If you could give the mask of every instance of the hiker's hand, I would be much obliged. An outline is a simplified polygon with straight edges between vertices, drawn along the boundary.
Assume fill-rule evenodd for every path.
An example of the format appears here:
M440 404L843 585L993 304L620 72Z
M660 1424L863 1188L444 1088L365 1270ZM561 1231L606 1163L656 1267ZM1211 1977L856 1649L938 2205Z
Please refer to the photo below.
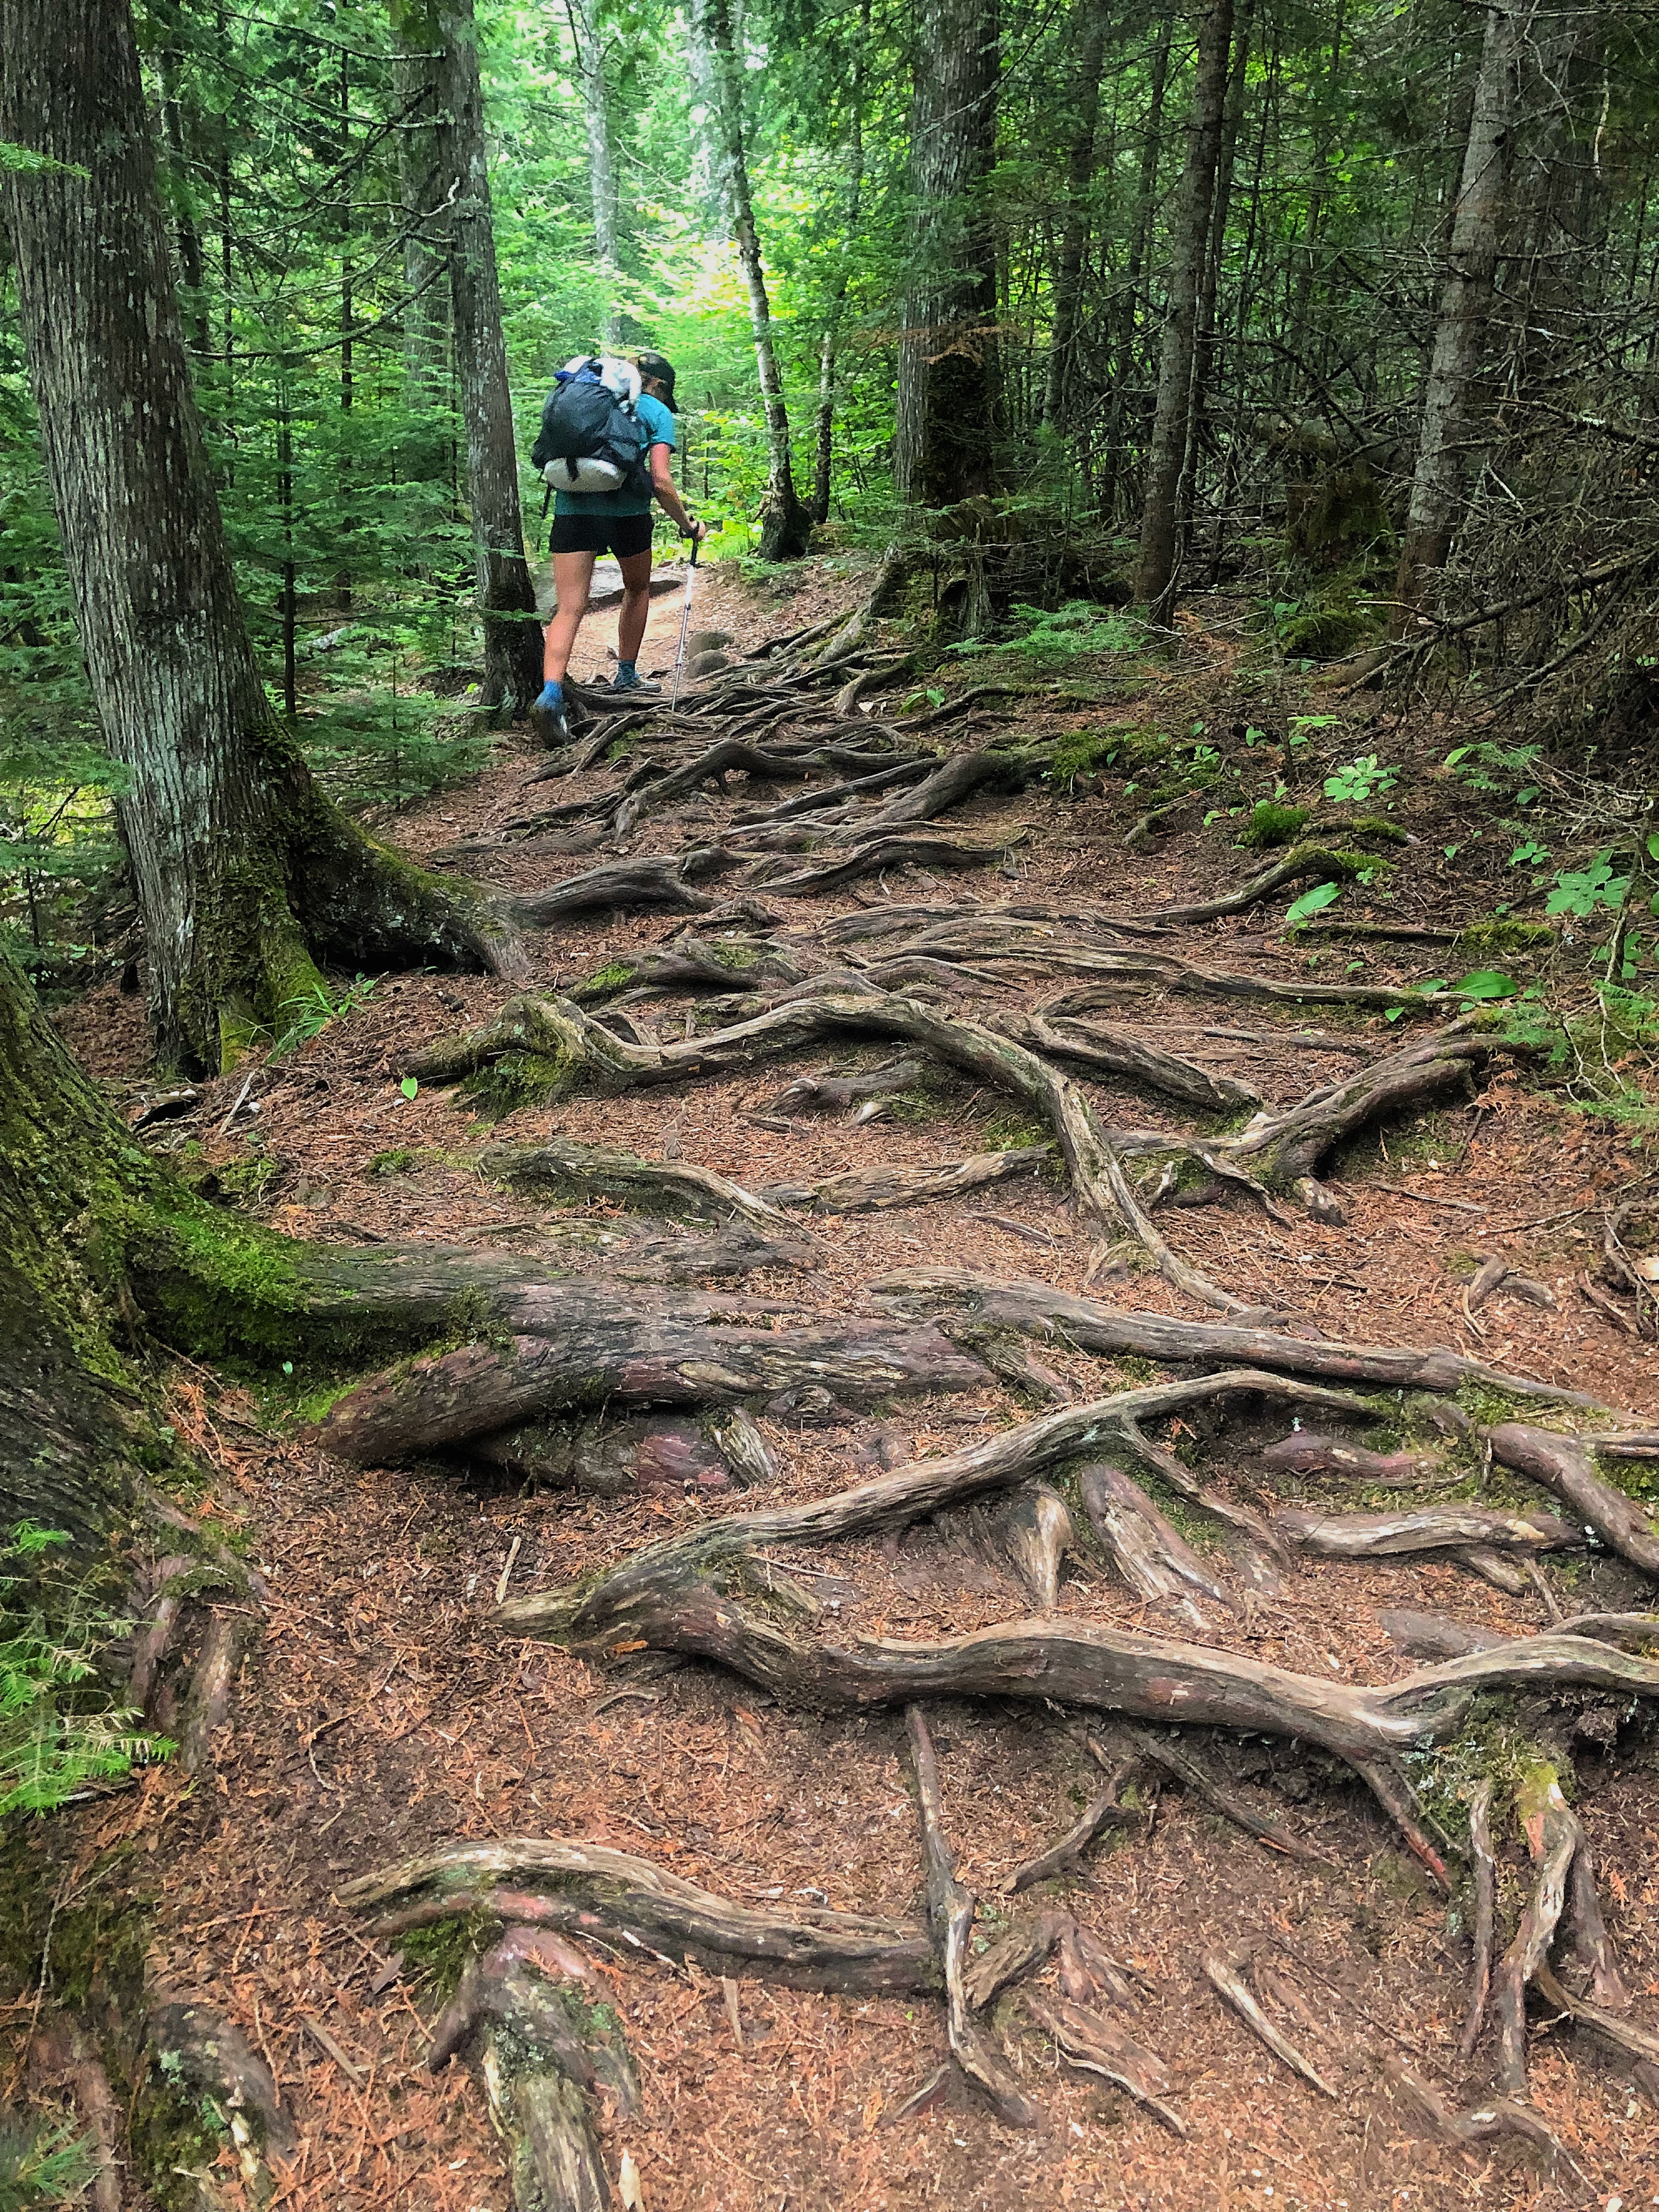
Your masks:
M688 526L682 534L683 538L699 543L705 541L710 534L709 526L706 523L692 518L688 518Z

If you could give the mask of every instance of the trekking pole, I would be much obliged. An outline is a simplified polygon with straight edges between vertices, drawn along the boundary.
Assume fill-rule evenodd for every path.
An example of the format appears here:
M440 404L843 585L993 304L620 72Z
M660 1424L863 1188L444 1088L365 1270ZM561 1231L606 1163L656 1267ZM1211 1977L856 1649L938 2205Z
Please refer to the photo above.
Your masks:
M691 550L690 568L685 583L682 613L671 699L671 711L677 708L685 644L700 541L694 530L691 535Z

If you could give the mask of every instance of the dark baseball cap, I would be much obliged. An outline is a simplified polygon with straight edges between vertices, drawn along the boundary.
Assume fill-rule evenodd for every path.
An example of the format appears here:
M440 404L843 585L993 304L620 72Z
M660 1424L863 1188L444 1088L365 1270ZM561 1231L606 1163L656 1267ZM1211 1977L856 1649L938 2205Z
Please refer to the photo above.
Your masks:
M665 387L663 401L672 413L678 414L678 410L673 396L676 375L672 364L662 355L654 351L644 351L635 356L636 365L643 380L659 383Z

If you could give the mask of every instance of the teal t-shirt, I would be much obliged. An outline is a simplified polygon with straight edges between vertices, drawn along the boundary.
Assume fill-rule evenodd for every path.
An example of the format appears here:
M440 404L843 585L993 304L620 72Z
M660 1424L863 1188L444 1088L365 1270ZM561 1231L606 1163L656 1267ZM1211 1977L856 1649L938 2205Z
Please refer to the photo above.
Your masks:
M624 489L608 494L557 491L554 508L556 517L584 517L617 518L649 514L652 495ZM674 417L666 406L650 394L642 394L635 406L635 416L647 432L647 447L659 444L675 448Z

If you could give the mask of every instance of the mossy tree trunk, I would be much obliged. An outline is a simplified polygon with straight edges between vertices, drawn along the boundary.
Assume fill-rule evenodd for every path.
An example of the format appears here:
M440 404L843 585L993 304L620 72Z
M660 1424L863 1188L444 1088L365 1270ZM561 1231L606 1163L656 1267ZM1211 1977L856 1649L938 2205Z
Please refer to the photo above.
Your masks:
M499 967L513 940L478 899L472 903L375 845L323 796L267 702L239 601L183 344L129 0L68 0L51 9L0 0L0 137L45 158L45 168L3 173L3 205L47 464L93 694L111 750L128 773L118 812L144 924L151 1010L163 1054L195 1070L225 1066L319 979L317 963Z

